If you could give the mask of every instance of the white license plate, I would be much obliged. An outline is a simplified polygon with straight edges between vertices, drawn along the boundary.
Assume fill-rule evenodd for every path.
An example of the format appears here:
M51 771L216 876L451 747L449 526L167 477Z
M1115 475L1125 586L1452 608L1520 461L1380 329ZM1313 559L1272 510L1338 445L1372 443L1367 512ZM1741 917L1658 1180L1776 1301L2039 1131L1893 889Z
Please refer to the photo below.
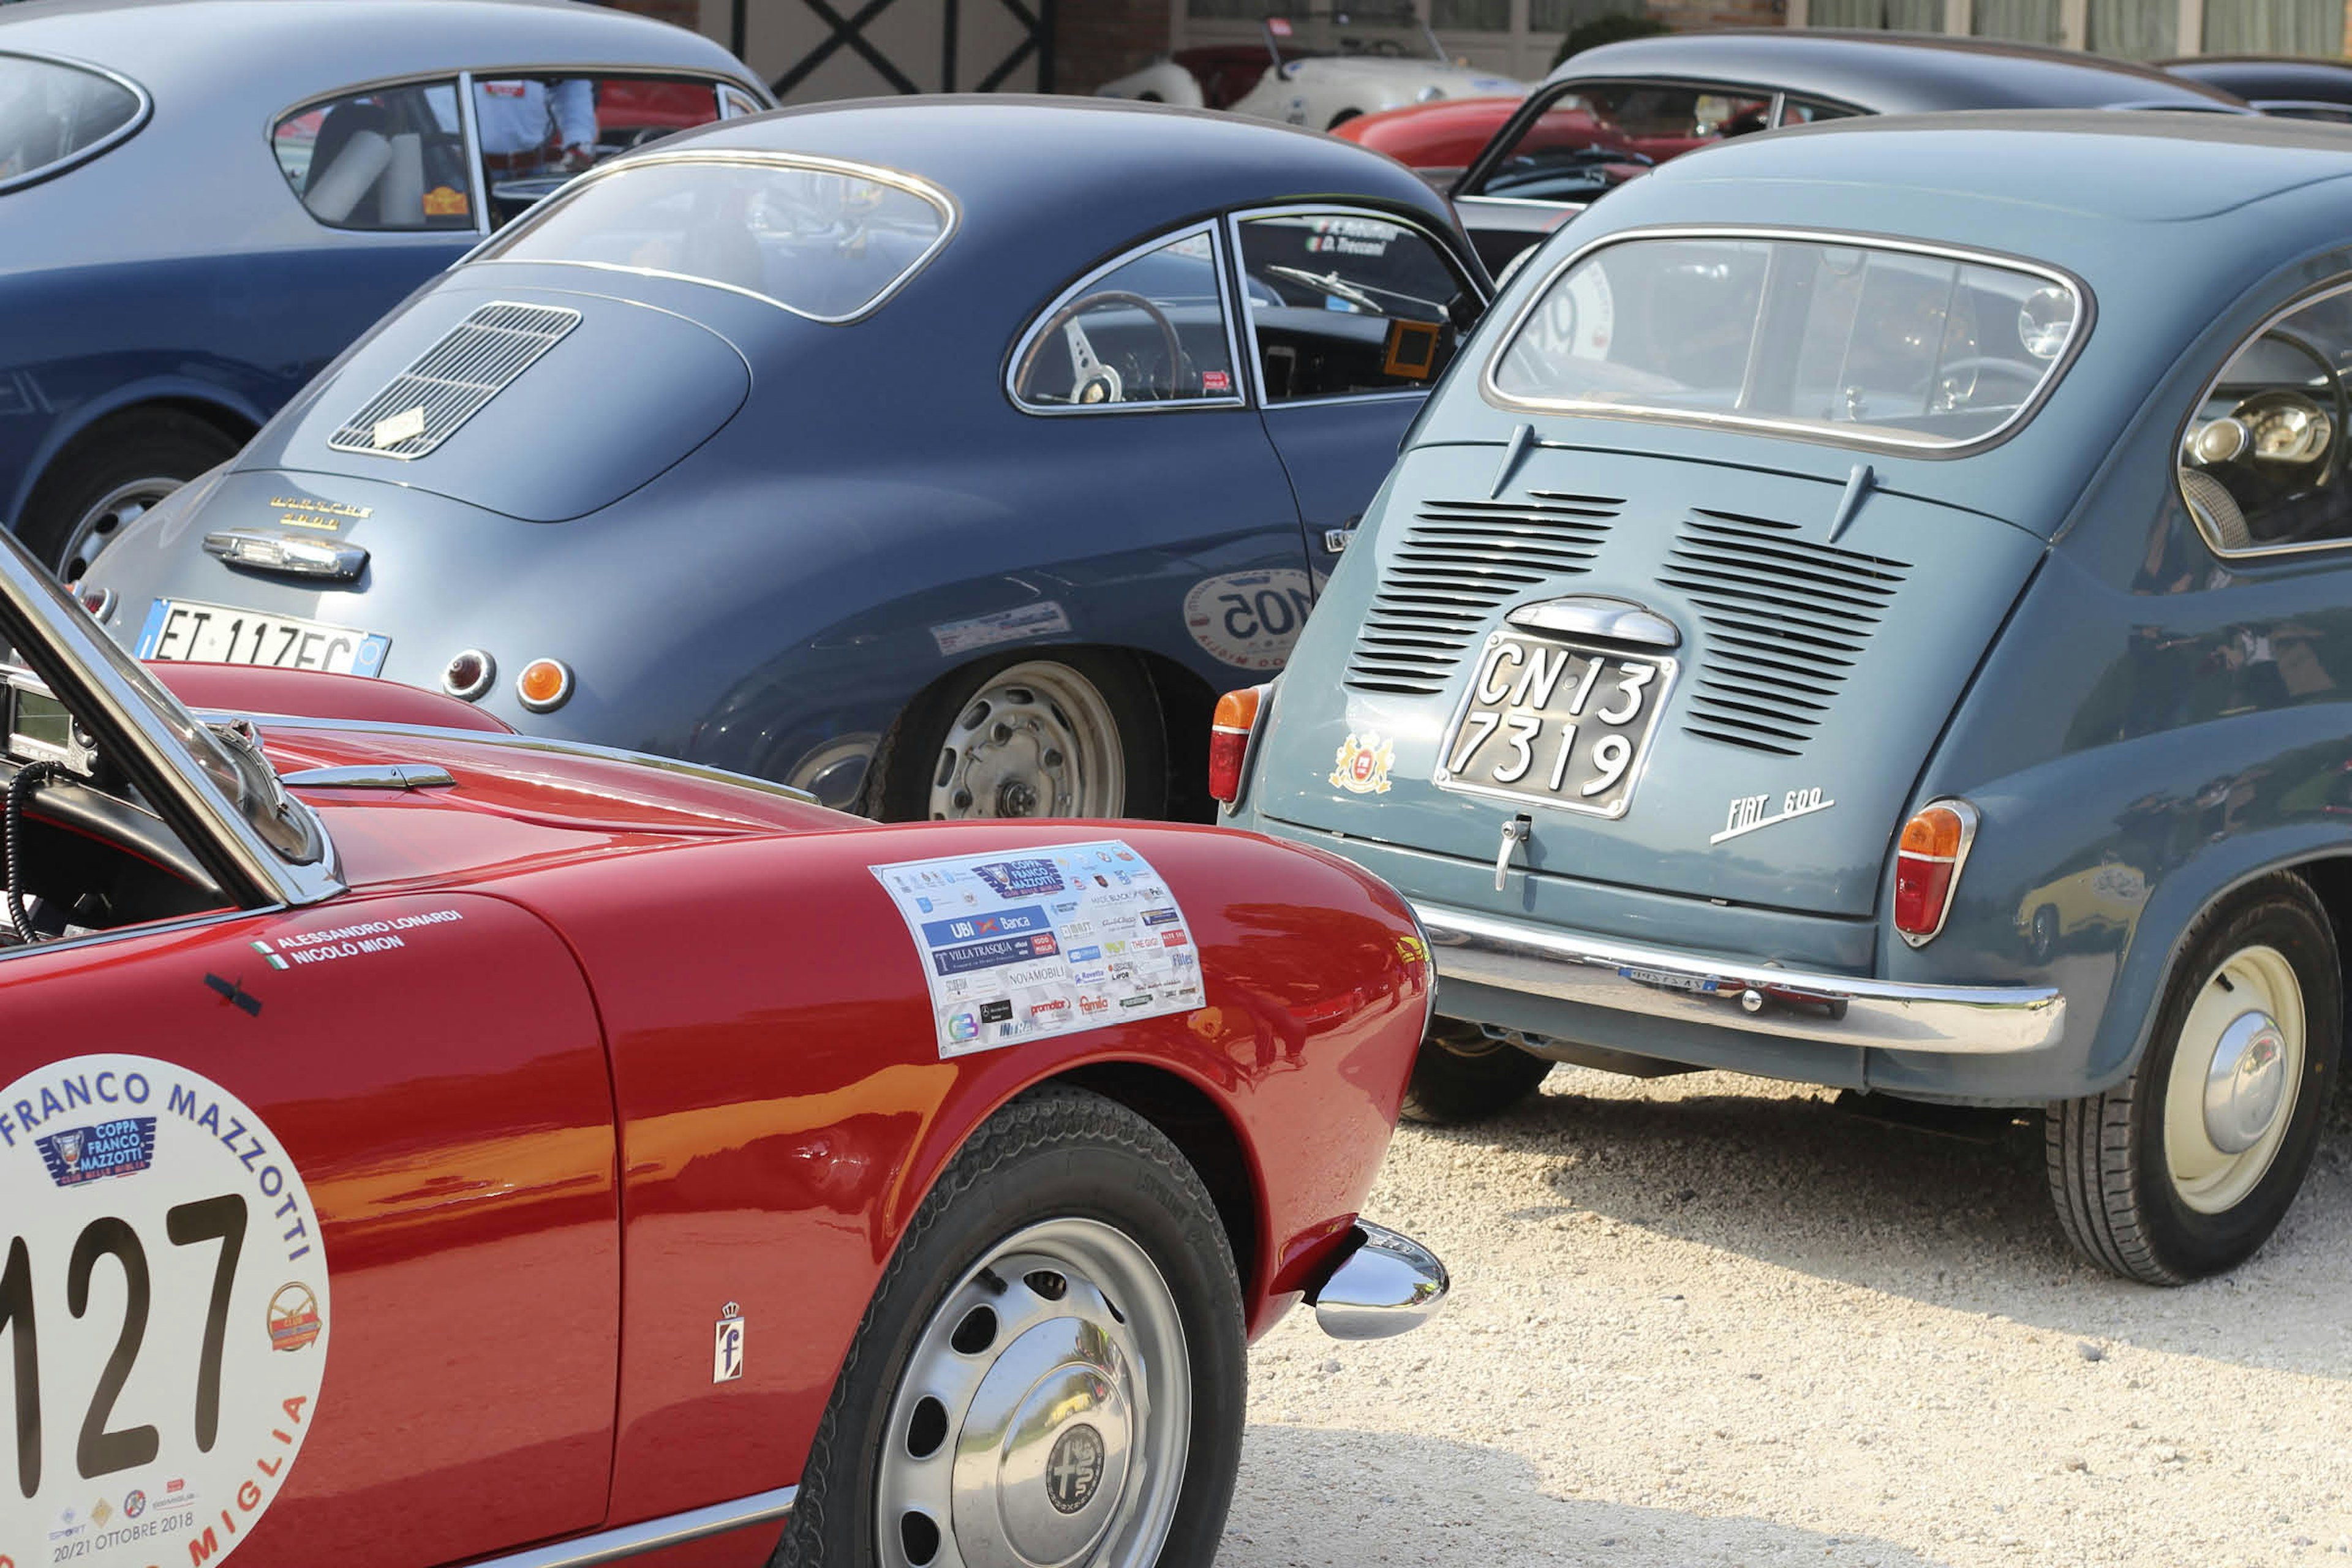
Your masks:
M1442 787L1615 818L1626 813L1677 666L1672 658L1630 655L1506 631L1488 638L1446 736L1433 781Z
M152 602L135 650L141 659L228 663L315 670L370 677L381 675L390 637L364 630L196 602L158 598Z

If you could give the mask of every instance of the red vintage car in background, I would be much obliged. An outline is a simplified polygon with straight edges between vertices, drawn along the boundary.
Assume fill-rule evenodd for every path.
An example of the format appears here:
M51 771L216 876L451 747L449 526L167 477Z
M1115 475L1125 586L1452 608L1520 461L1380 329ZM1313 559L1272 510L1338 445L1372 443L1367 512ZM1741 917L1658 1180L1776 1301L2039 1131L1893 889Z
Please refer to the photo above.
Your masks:
M0 541L0 743L7 859L0 1005L0 1564L300 1565L763 1563L780 1541L799 1563L1209 1563L1215 1552L1242 1444L1244 1344L1303 1300L1341 1337L1399 1332L1436 1309L1447 1282L1434 1258L1356 1215L1389 1138L1432 997L1432 966L1412 917L1388 888L1329 858L1214 829L1073 823L872 825L754 780L517 735L454 700L327 674L188 665L158 679L119 651L13 541Z
M1417 104L1360 117L1334 129L1333 134L1396 158L1440 190L1447 189L1509 120L1524 100L1515 97L1488 97ZM1600 160L1618 181L1642 173L1656 163L1705 143L1694 136L1632 135L1585 100L1572 99L1539 119L1522 145L1529 150L1574 149L1617 155Z

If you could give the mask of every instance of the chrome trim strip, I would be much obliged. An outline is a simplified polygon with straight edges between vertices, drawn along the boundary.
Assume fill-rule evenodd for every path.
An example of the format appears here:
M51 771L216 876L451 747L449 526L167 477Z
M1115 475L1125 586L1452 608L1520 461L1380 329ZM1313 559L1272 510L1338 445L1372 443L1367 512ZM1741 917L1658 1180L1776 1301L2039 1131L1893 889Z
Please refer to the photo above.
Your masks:
M314 767L278 775L280 784L289 788L363 789L404 791L455 784L454 776L438 765L410 763Z
M1352 1225L1353 1244L1328 1275L1303 1294L1315 1310L1318 1327L1328 1336L1341 1341L1364 1341L1393 1337L1420 1327L1440 1312L1450 1289L1450 1274L1434 1253L1412 1238L1359 1217Z
M1781 969L1761 960L1721 957L1626 942L1432 904L1413 905L1429 935L1442 978L1624 1012L1860 1048L1941 1054L2004 1055L2045 1050L2064 1036L2066 999L2055 987L1952 986Z
M1505 618L1510 626L1528 630L1612 641L1668 651L1681 645L1681 634L1672 622L1633 601L1596 595L1579 595L1520 605L1508 611Z
M2087 282L2049 263L1997 252L1861 231L1747 225L1670 225L1622 229L1573 249L1528 291L1479 373L1478 390L1486 402L1503 411L1678 426L1798 439L1844 448L1937 460L1974 456L2002 443L2028 425L2063 381L2095 329L2097 306ZM2076 306L2075 328L2031 396L1997 427L1967 442L1911 442L1845 433L1837 426L1751 416L1703 413L1573 400L1515 398L1500 390L1496 374L1527 322L1569 270L1597 251L1617 244L1675 239L1778 240L1911 254L2034 276L2068 291Z
M816 796L794 786L708 765L582 742L539 737L511 732L384 721L225 710L204 710L197 717L212 721L245 717L264 730L313 730L393 736L408 736L551 754L625 763L658 771L779 795L804 805L822 805Z
M46 940L30 945L13 943L0 946L0 965L14 959L201 929L235 921L288 911L282 906L251 908L228 908L173 918L93 931Z
M1260 408L1270 414L1291 408L1410 398L1426 399L1439 376L1419 385L1380 389L1375 391L1275 401L1268 397L1264 385L1255 316L1246 294L1246 269L1242 233L1244 223L1268 218L1324 216L1373 220L1412 231L1428 240L1479 303L1481 318L1495 300L1480 268L1475 273L1465 266L1465 258L1448 239L1412 216L1371 205L1326 201L1322 203L1294 203L1235 210L1225 216L1240 292L1234 308L1243 320L1250 378ZM1471 332L1458 330L1457 355L1466 347Z
M2352 291L2352 278L2339 277L2336 281L2319 286L2297 296L2284 306L2263 318L2252 330L2236 341L2179 425L2173 443L2173 488L2204 542L2217 558L2231 561L2253 561L2352 547L2352 536L2273 545L2234 551L2224 548L2210 531L2180 485L2181 461L2189 426L2200 418L2200 411L2214 395L2233 362L2267 332L2307 307ZM2347 433L2338 432L2336 439L2346 440Z
M16 650L56 695L96 732L102 751L123 745L136 784L157 794L151 803L167 826L182 836L192 856L232 876L224 891L241 901L297 906L317 902L343 891L331 843L305 805L289 803L315 830L321 850L317 861L300 865L285 858L254 828L219 783L198 762L168 716L187 711L143 669L120 651L13 535L0 535L0 637L14 640L5 623L15 621L35 646Z
M788 1486L731 1500L477 1562L472 1568L587 1568L655 1552L745 1527L788 1519L796 1500L797 1486Z
M479 239L487 239L492 231L490 196L487 170L483 159L472 70L461 71L457 79L462 156L466 159L475 231Z
M67 155L15 176L0 179L0 193L27 187L54 177L97 158L136 134L153 116L152 98L140 82L104 66L75 57L26 50L0 49L0 58L12 58L78 70L100 77L132 93L137 104L131 117L113 131Z
M1007 397L1022 412L1046 417L1165 413L1249 406L1249 395L1234 320L1236 310L1225 248L1214 218L1180 226L1129 248L1079 276L1031 318L1007 360L1001 384ZM1031 403L1019 395L1015 382L1045 325L1066 305L1080 298L1098 281L1133 261L1196 234L1207 234L1212 247L1212 265L1234 387L1234 395L1097 405Z
M579 174L531 208L530 213L461 259L468 266L498 264L562 266L683 281L736 294L822 325L847 325L875 313L928 267L961 226L961 208L947 191L921 177L883 166L822 155L747 150L678 151L621 154ZM525 238L538 225L540 215L551 213L597 184L649 166L680 164L762 166L839 174L890 185L930 204L940 215L943 226L935 239L883 289L856 310L841 315L822 315L796 308L755 290L708 278L652 268L544 257L509 258L496 248Z

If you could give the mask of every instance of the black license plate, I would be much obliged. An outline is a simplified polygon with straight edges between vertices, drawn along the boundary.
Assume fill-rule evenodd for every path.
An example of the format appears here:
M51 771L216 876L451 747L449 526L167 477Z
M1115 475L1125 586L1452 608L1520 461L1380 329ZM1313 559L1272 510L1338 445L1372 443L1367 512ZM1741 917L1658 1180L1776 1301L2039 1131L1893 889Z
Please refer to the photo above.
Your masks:
M1488 638L1446 736L1433 781L1442 787L1615 818L1625 815L1644 763L1657 716L1664 706L1677 667L1671 658L1633 656L1513 632L1498 632Z

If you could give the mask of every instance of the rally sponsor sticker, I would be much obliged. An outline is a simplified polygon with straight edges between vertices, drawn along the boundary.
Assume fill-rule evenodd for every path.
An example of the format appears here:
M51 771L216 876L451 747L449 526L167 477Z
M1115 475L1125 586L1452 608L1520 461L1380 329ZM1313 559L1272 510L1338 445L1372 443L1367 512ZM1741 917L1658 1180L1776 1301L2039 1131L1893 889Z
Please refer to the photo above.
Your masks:
M904 917L924 965L940 1055L950 1058L1055 1035L1199 1007L1204 1000L1199 960L1189 924L1164 878L1124 841L1110 840L1029 849L996 856L952 858L869 867Z
M100 1568L145 1568L168 1562L212 1565L235 1552L281 1491L314 1418L334 1321L317 1215L299 1173L263 1119L205 1076L156 1058L110 1054L78 1057L28 1073L0 1093L0 1564L21 1568L70 1562Z

